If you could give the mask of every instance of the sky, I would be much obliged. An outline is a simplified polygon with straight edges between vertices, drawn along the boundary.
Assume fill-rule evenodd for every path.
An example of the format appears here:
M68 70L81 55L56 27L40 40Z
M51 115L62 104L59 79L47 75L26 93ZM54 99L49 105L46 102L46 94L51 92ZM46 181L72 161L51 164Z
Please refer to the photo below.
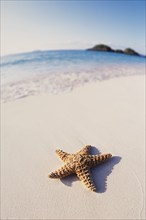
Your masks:
M141 53L145 54L145 44L146 38L145 34L146 2L145 0L88 0L73 0L75 1L68 0L64 1L56 0L49 1L45 0L1 0L1 55L37 50L69 49L85 49L100 43L108 44L114 48L123 49L127 47L131 47Z

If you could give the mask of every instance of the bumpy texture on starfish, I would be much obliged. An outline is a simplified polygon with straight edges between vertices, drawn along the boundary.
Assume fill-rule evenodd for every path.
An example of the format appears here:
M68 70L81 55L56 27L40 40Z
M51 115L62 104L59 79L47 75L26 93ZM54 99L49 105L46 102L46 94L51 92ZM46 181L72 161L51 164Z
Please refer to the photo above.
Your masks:
M96 188L91 177L90 172L90 168L95 166L104 161L112 157L112 156L113 155L109 154L89 155L88 153L91 146L92 145L85 145L80 151L75 154L69 154L60 150L56 150L56 152L59 156L65 163L65 165L59 169L53 172L48 176L51 178L62 178L69 175L73 173L76 173L78 177L86 186L86 187L92 191L96 191Z

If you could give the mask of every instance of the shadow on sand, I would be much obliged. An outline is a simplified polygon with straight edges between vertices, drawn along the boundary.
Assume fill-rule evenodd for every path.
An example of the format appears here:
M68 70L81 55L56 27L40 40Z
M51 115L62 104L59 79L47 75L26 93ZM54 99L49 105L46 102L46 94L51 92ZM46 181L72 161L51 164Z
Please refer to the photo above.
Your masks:
M113 169L115 165L119 163L122 158L118 156L113 156L112 158L108 160L104 163L102 163L97 166L93 168L91 168L91 175L94 183L97 190L96 192L99 193L104 193L106 191L107 187L107 177L111 174ZM62 183L68 186L72 186L72 182L77 181L79 181L78 177L74 174L69 176L68 176L62 179L61 180ZM98 154L102 154L101 153L97 148L93 147L92 146L90 151L92 155Z

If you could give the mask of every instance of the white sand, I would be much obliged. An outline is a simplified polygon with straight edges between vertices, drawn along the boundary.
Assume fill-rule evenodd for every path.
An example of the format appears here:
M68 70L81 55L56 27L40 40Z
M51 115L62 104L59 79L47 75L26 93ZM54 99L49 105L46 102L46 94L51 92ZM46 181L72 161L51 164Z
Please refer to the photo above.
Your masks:
M55 95L46 95L30 97L9 103L2 104L2 124L1 135L2 139L1 152L1 188L2 192L1 197L1 218L4 219L108 219L145 219L144 197L145 157L144 135L145 102L144 91L145 87L144 76L134 76L132 77L119 78L101 82L92 83L76 89L70 93ZM114 157L109 161L93 169L92 173L97 189L97 193L88 191L78 179L74 176L68 177L61 181L47 178L49 173L64 164L55 153L55 148L60 148L70 153L77 152L84 144L90 144L98 148L101 153L112 153ZM97 153L96 149L93 147L90 153Z

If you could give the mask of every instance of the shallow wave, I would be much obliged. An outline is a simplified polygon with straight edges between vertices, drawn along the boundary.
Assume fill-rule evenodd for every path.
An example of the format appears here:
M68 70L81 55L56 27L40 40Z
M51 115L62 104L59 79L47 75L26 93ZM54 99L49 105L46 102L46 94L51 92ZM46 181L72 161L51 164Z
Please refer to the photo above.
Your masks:
M143 64L143 66L135 65L131 66L131 65L124 66L120 65L108 66L108 64L105 68L101 67L82 72L73 72L57 73L45 75L41 75L27 79L21 80L16 81L2 85L1 90L1 101L3 102L7 102L15 100L29 96L46 93L50 93L57 94L61 92L70 91L76 87L80 85L83 85L87 83L92 82L99 80L101 81L104 80L116 77L127 76L137 75L141 75L145 73L145 68Z

